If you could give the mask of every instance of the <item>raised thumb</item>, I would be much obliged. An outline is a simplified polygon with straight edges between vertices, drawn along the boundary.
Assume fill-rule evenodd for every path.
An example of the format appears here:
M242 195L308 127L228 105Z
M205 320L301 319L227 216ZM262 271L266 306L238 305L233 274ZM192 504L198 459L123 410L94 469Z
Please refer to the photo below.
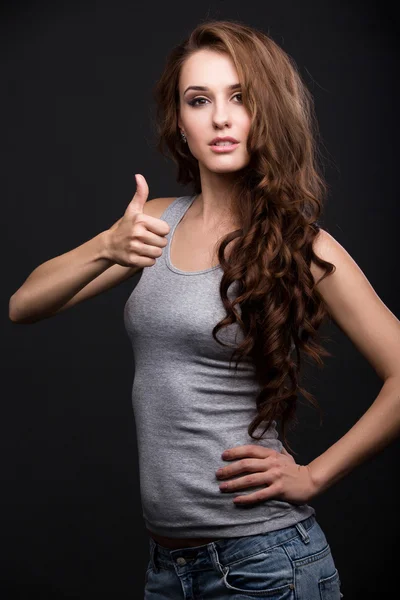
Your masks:
M136 188L136 192L133 197L130 204L133 209L137 212L143 212L143 207L148 197L149 189L145 178L140 174L135 174Z

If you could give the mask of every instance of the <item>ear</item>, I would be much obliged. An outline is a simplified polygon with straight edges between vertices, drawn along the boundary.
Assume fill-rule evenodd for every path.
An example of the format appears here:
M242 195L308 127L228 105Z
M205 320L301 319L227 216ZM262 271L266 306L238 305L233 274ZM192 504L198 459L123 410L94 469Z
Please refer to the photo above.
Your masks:
M177 124L179 129L181 130L183 129L183 125L181 119L180 113L180 109L178 106L177 111Z

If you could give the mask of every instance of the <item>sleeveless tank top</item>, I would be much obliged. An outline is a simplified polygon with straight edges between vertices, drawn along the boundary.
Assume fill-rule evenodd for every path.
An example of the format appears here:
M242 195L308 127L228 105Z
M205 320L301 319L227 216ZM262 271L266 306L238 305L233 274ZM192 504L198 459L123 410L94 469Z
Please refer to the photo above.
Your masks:
M259 444L280 452L282 448L274 422L259 442L248 435L247 427L256 414L255 397L260 388L255 380L253 364L249 361L240 361L236 375L229 363L233 347L243 339L242 331L236 323L221 329L216 336L229 346L219 345L212 336L212 329L226 314L218 291L223 269L218 265L202 271L184 272L171 264L170 245L176 227L197 196L182 196L175 199L160 217L170 225L170 231L166 237L168 244L153 266L142 269L124 308L124 324L133 348L134 370L132 401L137 441L142 509L146 527L155 534L171 537L235 537L253 535L290 526L315 513L315 509L307 504L298 505L277 499L270 499L246 506L234 504L232 498L264 489L263 485L230 492L221 492L215 471L231 462L221 459L222 451L232 447L253 444ZM227 294L231 299L235 291L231 285ZM262 427L255 431L261 435Z

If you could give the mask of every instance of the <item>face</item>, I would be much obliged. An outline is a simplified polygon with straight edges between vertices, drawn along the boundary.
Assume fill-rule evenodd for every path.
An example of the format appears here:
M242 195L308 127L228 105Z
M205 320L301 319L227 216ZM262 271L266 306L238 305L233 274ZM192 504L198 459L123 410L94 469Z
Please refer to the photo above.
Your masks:
M250 157L246 148L246 142L250 126L250 116L243 106L240 86L234 89L229 87L239 83L238 74L231 58L225 54L220 54L210 50L199 50L188 59L182 67L179 84L180 107L178 121L178 126L185 134L190 152L199 162L199 168L203 175L206 170L215 173L232 173L244 167L249 163ZM219 152L209 145L215 137L226 137L231 136L238 141L229 152ZM207 89L187 89L193 86L201 86Z

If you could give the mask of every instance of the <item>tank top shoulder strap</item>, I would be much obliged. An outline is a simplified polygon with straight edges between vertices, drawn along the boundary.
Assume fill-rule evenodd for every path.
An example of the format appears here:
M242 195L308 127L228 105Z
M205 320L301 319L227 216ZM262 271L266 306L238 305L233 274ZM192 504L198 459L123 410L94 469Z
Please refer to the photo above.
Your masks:
M194 200L196 196L181 196L172 201L164 211L159 218L167 222L171 229L179 222Z

